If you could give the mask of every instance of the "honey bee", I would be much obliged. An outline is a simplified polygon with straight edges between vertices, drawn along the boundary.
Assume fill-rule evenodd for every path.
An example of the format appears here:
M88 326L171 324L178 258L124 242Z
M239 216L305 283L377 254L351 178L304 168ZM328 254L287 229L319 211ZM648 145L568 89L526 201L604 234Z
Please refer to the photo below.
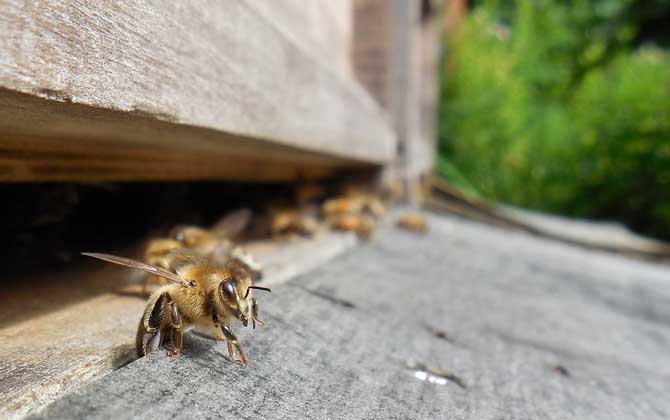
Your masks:
M263 275L263 269L262 265L255 260L252 254L247 251L246 249L240 246L234 246L228 255L229 259L239 264L250 274L252 281L258 281L262 279Z
M150 265L163 268L167 268L169 264L167 257L168 253L173 250L182 248L182 244L178 241L168 238L155 238L148 242L144 250L144 262ZM146 296L149 283L165 284L165 278L154 274L148 274L144 277L144 281L142 287L142 294Z
M363 214L344 214L331 217L328 220L329 225L334 229L344 231L353 231L362 238L369 239L371 236L375 226L375 222L370 216Z
M210 229L206 229L196 226L178 226L172 229L170 233L170 239L179 242L181 247L194 250L202 254L206 255L214 253L217 248L232 249L232 240L242 232L250 222L252 215L251 211L247 209L241 209L228 214L223 218Z
M339 197L337 198L332 198L325 201L322 205L321 210L325 217L343 214L359 213L363 211L363 205L362 201L351 197Z
M400 201L406 194L405 189L405 185L401 179L388 179L383 182L381 189L383 197L390 201Z
M251 320L254 330L257 323L262 326L266 324L258 318L258 305L252 293L252 289L272 291L268 288L253 285L251 277L247 271L235 261L220 265L192 252L177 250L172 250L171 270L129 259L108 254L92 253L82 253L84 255L121 265L141 270L151 274L163 277L172 283L161 287L151 295L139 324L136 339L136 348L139 356L143 356L156 350L167 340L171 340L173 348L168 354L177 357L182 351L182 334L194 327L207 330L214 338L226 341L229 356L232 361L247 367L248 359L232 329L232 325L237 319L246 327ZM239 357L234 355L236 349Z
M347 195L326 200L321 207L322 214L326 217L344 214L366 214L376 218L382 218L386 213L386 208L382 200L376 196L370 193L362 192L349 192Z
M157 238L149 241L144 252L144 262L148 264L166 268L170 267L175 254L170 251L181 249L189 249L208 257L217 262L224 264L233 259L240 264L251 274L252 280L256 281L262 278L262 267L254 260L253 256L241 247L234 245L231 239L238 235L248 225L252 213L246 209L242 209L228 215L210 229L206 229L196 226L178 226L172 229L169 238ZM145 277L142 293L146 293L148 282L164 283L163 277L153 275Z
M295 189L295 198L298 206L303 206L312 203L321 199L326 194L326 190L323 186L310 181L306 181L298 184Z
M283 203L275 203L267 209L264 226L266 230L265 234L269 234L274 238L283 238L297 235L310 237L318 232L320 225L315 216L319 211L311 206L296 207Z
M346 231L354 231L361 237L366 238L370 238L375 227L376 221L384 216L386 212L385 206L381 199L373 194L360 189L356 187L349 187L345 191L343 196L338 197L327 200L321 205L321 212L330 226L334 229Z
M284 211L273 216L271 224L272 237L279 237L289 235L294 233L302 236L311 237L317 232L319 226L316 219L307 215L302 214L297 211Z
M408 230L424 234L428 233L428 225L426 221L424 216L418 213L405 213L400 216L397 221L397 225L402 228Z

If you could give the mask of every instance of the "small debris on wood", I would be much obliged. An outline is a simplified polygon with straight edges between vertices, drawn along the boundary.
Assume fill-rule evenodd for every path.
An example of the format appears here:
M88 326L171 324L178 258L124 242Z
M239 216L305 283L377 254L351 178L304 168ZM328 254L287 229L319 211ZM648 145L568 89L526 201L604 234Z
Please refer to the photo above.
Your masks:
M440 385L446 385L447 381L450 381L456 384L463 389L468 389L463 379L456 375L448 371L434 368L421 364L415 364L410 367L415 370L414 375L417 379Z
M397 226L404 229L422 234L426 234L428 231L428 225L424 216L419 213L404 213L398 218L397 222Z
M568 369L561 365L555 365L552 369L552 371L562 376L566 377L570 377L572 375L571 374Z
M443 331L433 326L429 325L428 324L428 329L433 336L451 343L454 343L454 340Z

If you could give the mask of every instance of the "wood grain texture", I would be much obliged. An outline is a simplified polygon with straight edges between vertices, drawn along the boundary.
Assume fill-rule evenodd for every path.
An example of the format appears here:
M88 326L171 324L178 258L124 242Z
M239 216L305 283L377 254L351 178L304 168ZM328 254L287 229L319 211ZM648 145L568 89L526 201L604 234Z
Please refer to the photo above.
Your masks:
M28 95L0 89L0 181L182 180L191 179L223 179L247 181L285 181L330 175L343 168L348 170L369 166L369 163L283 145L271 141L233 135L220 131L157 120L150 115L106 110L83 105L51 101Z
M278 145L316 153L372 163L383 163L392 159L394 152L394 135L383 113L361 87L342 72L334 69L344 47L334 47L331 61L326 61L327 40L301 42L311 31L293 29L288 23L309 20L309 14L273 20L272 9L284 7L278 3L260 8L252 1L224 2L200 0L189 2L128 1L123 3L43 0L29 2L5 0L0 10L0 87L72 105L76 104L173 123L161 132L152 132L145 127L143 133L159 137L177 125L211 130L211 147L226 151L230 137L264 139ZM51 130L68 124L62 136L72 140L76 130L88 131L101 120L123 118L101 112L96 115L84 115L78 128L63 120L51 121L49 113L34 116ZM23 105L5 101L5 107L16 110ZM326 8L317 16L329 16ZM0 163L0 174L8 169ZM19 126L6 119L5 124Z
M318 61L331 63L330 68L345 77L351 77L352 73L351 65L352 17L353 10L352 0L312 0L308 1L300 0L282 0L279 8L278 2L268 1L251 1L247 4L269 21L275 22L275 27L289 39L301 48L303 52L309 55Z
M420 201L418 181L421 175L430 171L434 165L436 146L436 77L439 40L439 29L434 20L421 19L422 2L415 0L354 0L354 21L352 58L355 77L373 94L377 102L387 110L391 116L397 137L397 157L393 164L387 166L384 178L405 180L408 200L417 206Z
M425 214L431 231L425 236L394 228L377 232L374 241L274 289L271 296L263 295L262 314L268 325L262 330L238 329L251 363L247 370L226 360L226 345L194 335L186 336L183 356L176 360L161 352L139 360L67 395L30 419L136 419L140 418L303 419L458 419L489 420L550 419L629 420L670 418L668 387L670 380L670 291L669 268L576 248L549 240L451 218ZM463 386L434 372L445 371L460 378Z

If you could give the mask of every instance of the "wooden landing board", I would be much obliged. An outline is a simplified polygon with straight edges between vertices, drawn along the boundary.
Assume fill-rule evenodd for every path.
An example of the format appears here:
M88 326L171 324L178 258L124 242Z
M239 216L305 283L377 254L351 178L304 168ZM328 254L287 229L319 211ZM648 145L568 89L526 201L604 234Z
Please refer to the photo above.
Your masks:
M56 399L81 385L106 374L134 359L134 339L138 321L146 304L139 285L141 277L137 272L96 261L86 261L83 256L80 265L67 272L54 274L44 273L20 279L15 288L3 292L0 298L0 412L0 418L19 418ZM325 232L315 238L276 242L260 242L246 246L265 267L264 285L273 286L312 269L357 244L355 235ZM263 299L270 299L281 290L275 290L272 295L264 295Z
M183 358L176 360L161 353L142 359L55 402L31 420L72 419L102 420L126 418L309 419L549 419L629 420L670 418L668 391L670 380L670 285L668 268L578 248L546 239L453 218L425 214L430 230L425 236L397 229L380 229L370 243L303 276L274 288L271 296L262 295L262 314L268 325L263 331L238 330L251 360L247 370L226 361L226 346L198 336L186 336Z
M384 164L394 157L395 137L383 112L356 82L339 69L345 37L335 37L337 45L330 61L326 52L330 41L313 42L301 41L307 32L287 27L288 19L273 20L272 9L284 7L279 2L259 8L253 1L219 2L200 0L189 2L147 2L135 0L120 4L49 0L24 1L8 0L0 10L0 104L0 181L138 179L191 179L284 180L304 176L323 176L337 167L360 164ZM16 93L43 98L49 105L29 100Z

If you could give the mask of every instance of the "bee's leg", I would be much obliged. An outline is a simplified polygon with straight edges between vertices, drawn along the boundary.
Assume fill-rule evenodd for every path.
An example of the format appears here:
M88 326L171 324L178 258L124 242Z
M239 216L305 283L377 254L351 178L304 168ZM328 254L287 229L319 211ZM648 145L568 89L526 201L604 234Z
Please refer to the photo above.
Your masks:
M229 353L229 358L234 361L236 361L235 359L235 355L233 346L231 342L230 341L226 341L228 353Z
M141 324L136 339L136 349L139 357L142 357L154 351L159 348L163 341L164 336L161 330L154 332L146 332L143 328Z
M172 300L172 299L168 297L169 301L168 306L170 309L170 324L172 328L172 338L173 350L167 353L170 356L177 356L181 353L182 345L182 320L176 305Z
M248 365L248 359L237 338L232 331L229 326L221 325L221 330L227 342L228 350L230 358L235 362L239 363L245 367L249 366ZM236 348L240 356L240 359L235 358L234 351L233 347Z
M161 326L163 319L166 298L170 298L166 293L162 293L155 301L149 303L139 326L136 341L137 350L139 355L143 356L159 348L165 338L165 334L161 330Z
M255 329L256 323L264 327L266 324L265 322L257 318L258 316L258 305L255 298L252 298L252 321L253 329Z

